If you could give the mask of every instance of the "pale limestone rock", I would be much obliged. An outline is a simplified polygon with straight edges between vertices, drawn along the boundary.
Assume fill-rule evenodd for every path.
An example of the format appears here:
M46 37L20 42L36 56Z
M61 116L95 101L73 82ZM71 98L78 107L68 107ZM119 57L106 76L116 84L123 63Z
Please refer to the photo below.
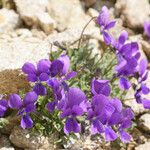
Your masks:
M0 39L4 39L2 40L6 39L11 41L12 39L19 38L23 40L24 39L31 38L35 37L34 38L40 39L42 40L46 38L48 36L45 34L46 33L38 29L34 29L30 30L26 28L19 28L17 29L16 30L7 32L7 33L8 34L4 33L0 35Z
M116 5L115 3L116 13L121 15L121 20L122 18L125 24L126 25L131 28L135 29L136 28L143 28L143 25L146 20L149 20L150 11L150 7L149 0L117 0L117 1Z
M96 0L82 0L87 8L88 7L89 7L95 4L96 2Z
M54 143L57 139L58 138L57 135L52 135L49 137L45 137L41 135L34 133L30 134L32 133L28 130L24 129L22 129L16 126L12 131L12 133L11 133L9 138L10 140L15 146L26 149L35 150L39 149L44 150L54 150Z
M5 118L3 121L5 124L2 129L1 127L0 129L0 133L8 135L10 135L10 134L15 126L19 126L20 124L20 116L15 116L9 115L6 120ZM10 98L9 97L8 95L6 99ZM16 91L15 93L17 93Z
M4 148L0 148L0 150L16 150L12 147L8 148L9 147L2 147Z
M146 132L150 132L150 114L146 114L142 115L139 119L139 127L146 131Z
M100 11L103 6L108 6L106 7L110 8L114 7L115 0L103 0L105 1L101 0L97 0L93 7L97 10Z
M97 136L96 135L94 139L91 135L84 134L86 135L84 135L76 134L77 138L73 138L73 137L68 141L64 145L65 150L67 149L68 150L102 150L100 146L101 146L102 142L100 136L99 137Z
M131 108L137 117L139 114L142 114L146 112L147 112L149 111L145 109L142 104L138 104L135 99L130 99L132 100L127 100L122 102L127 106L131 107ZM129 91L125 99L129 99L133 97L133 94L132 96L133 92L130 96L130 92Z
M42 31L35 28L36 29L32 29L31 31L32 33L32 36L43 40L48 36L45 34L46 33ZM55 32L57 32L56 30Z
M14 4L13 0L1 0L2 2L2 7L5 8L10 9L14 9L15 8L15 4Z
M86 14L85 13L83 9L79 0L72 0L74 1L66 0L61 0L57 1L53 0L49 0L48 10L49 14L56 22L56 29L57 27L58 31L62 31L67 30L65 31L67 35L68 37L68 35L67 31L70 34L77 35L79 38L83 29L87 24L90 20L91 20L91 21L86 28L84 34L84 35L89 36L93 38L95 38L101 41L102 37L100 34L100 30L98 26L97 28L95 24L95 20L94 17L92 21L91 19L92 19L93 18L88 15ZM70 33L69 29L70 31L71 29L73 33ZM64 36L66 36L65 34Z
M13 31L17 34L15 35L22 38L31 37L32 37L32 32L29 30L25 28L21 28L19 29L15 30L17 31Z
M20 15L21 19L25 22L26 25L34 27L38 27L40 28L47 34L51 33L54 30L55 26L55 22L49 15L46 11L47 9L48 4L48 0L38 0L32 1L34 0L14 0L15 4L16 4L17 10Z
M14 12L16 11L12 10L9 10L5 8L1 9L0 10L0 33L8 33L6 32L11 31L13 30L19 26L19 15Z
M45 33L49 34L54 30L55 26L55 21L51 18L49 14L45 12L41 12L43 13L38 13L37 16L37 18L39 22L40 27L42 28Z
M43 48L37 50L38 44L39 46L42 42L43 41L37 38L29 37L31 38L23 38L15 37L17 38L0 39L0 71L7 69L17 69L22 67L23 63L27 62L25 61L37 62L39 59L44 58L48 58L47 51Z
M135 150L149 150L150 148L150 142L146 142L146 143L140 145L136 147L135 146Z
M49 14L56 22L58 30L62 31L66 29L69 25L71 21L75 19L76 21L76 17L79 16L84 13L81 7L79 0L69 1L71 0L58 0L60 1L53 0L49 0L48 10ZM79 19L78 17L78 22L76 22L78 25Z
M91 18L87 15L85 13L83 9L79 0L72 0L74 1L66 0L58 0L60 1L53 0L49 0L48 10L49 14L56 22L56 26L59 31L64 31L65 29L72 28L80 28L82 29L85 25Z
M0 150L16 150L12 147L12 143L11 145L9 138L5 135L1 135L0 133Z
M17 10L21 17L28 26L37 25L37 16L36 18L37 13L43 12L46 11L47 1L48 0L35 0L37 1L29 0L14 0Z
M91 17L97 17L99 14L100 13L96 10L92 8L89 8L87 12L87 14Z
M149 60L150 60L150 43L146 41L142 40L140 42L142 46L142 48Z
M2 71L6 69L16 69L21 68L23 64L27 61L29 61L33 63L37 62L39 59L43 58L47 58L49 57L49 53L51 49L51 44L52 44L57 41L58 43L63 44L68 46L73 43L77 42L80 37L80 36L82 29L69 29L61 33L56 33L52 34L45 38L45 40L39 38L27 36L22 36L16 37L14 38L8 35L4 35L0 36L0 71ZM85 31L85 37L91 38L95 38L98 39L98 37L96 38L97 34L97 30L93 29L95 30Z

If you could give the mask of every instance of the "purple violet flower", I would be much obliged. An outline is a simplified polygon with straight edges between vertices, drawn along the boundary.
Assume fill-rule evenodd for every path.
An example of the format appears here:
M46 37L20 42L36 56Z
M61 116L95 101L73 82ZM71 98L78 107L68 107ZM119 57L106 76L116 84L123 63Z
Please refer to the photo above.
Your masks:
M144 30L145 34L149 37L147 38L150 38L150 22L145 22L144 25Z
M66 121L64 128L64 132L67 134L71 133L69 132L79 133L81 130L80 126L76 119L71 117L72 118L68 118Z
M124 59L129 58L135 57L138 52L139 48L138 43L136 42L130 42L132 43L127 43L122 46L119 50L118 52Z
M62 76L67 74L69 71L70 64L70 60L68 56L66 55L61 55L58 59L53 61L51 65L50 71L51 77L53 77L57 75L58 75Z
M122 90L126 90L130 88L131 86L131 84L127 78L123 77L120 78L119 86Z
M61 55L58 60L59 60L63 63L63 67L61 73L61 75L65 75L69 72L70 66L70 60L68 56L66 55Z
M130 88L131 87L131 83L129 82L128 77L131 76L135 75L137 73L138 61L140 57L140 53L138 52L139 48L138 44L137 42L125 43L128 37L128 33L126 31L122 31L118 39L118 40L113 39L112 42L112 46L116 49L116 53L118 62L117 66L115 67L115 71L117 72L116 76L120 78L119 81L119 85L122 90L126 90Z
M55 60L53 61L50 69L51 77L47 82L48 86L50 86L52 89L55 88L55 92L57 87L57 90L59 86L63 86L64 90L68 90L69 87L68 86L66 82L65 81L70 79L76 76L78 74L74 71L69 72L70 62L70 60L68 56L66 55L61 55L58 60ZM57 75L59 76L59 80L54 77Z
M115 68L116 73L117 71L116 77L119 77L119 85L122 90L127 90L131 87L131 83L129 82L128 77L133 76L137 73L138 62L140 57L140 53L138 52L139 48L137 42L125 43L128 37L128 33L126 31L122 31L121 35L120 35L118 40L113 40L112 45L116 50L116 52L118 63L116 67Z
M85 94L80 89L76 88L69 88L69 90L66 94L64 98L65 99L63 99L59 102L58 107L62 112L60 116L62 117L60 118L66 118L66 122L64 127L64 131L67 135L68 134L71 132L77 133L81 131L80 126L77 120L76 119L77 116L82 116L85 111L86 113L87 109L87 99Z
M29 113L31 113L35 111L36 107L35 108L35 103L38 97L36 93L34 91L28 92L25 96L23 100L23 102L19 95L16 94L12 94L9 99L8 102L9 107L15 109L19 110L18 111L18 115L21 115L22 117L21 122L21 126L23 129L27 128L31 128L33 126L33 122L30 116L29 117Z
M4 116L5 113L8 108L8 104L6 100L0 100L0 118Z
M49 101L46 105L46 107L49 111L51 113L54 111L59 101L60 101L64 98L65 94L65 91L66 93L69 89L69 86L68 85L65 81L70 79L74 77L75 75L76 77L76 72L73 71L69 73L66 75L67 76L59 80L56 78L52 78L47 81L48 86L51 88L52 88L54 97L54 100L50 102Z
M95 134L99 133L100 134L104 134L105 136L106 141L113 141L118 137L117 133L111 128L114 126L118 128L118 131L120 135L121 140L124 142L128 142L131 140L131 136L125 131L125 129L130 127L131 125L131 118L132 120L134 116L132 111L130 108L124 109L122 109L122 105L121 101L117 99L113 99L111 100L107 97L104 95L100 94L92 97L91 107L88 109L87 118L87 119L91 121L91 129L90 129L92 134Z
M119 59L118 57L118 64L115 68L116 73L117 71L117 76L124 76L124 77L136 75L134 74L137 72L138 60L134 57L125 59L120 57Z
M112 38L108 33L107 31L115 26L116 21L110 21L109 18L109 11L107 7L105 6L103 6L101 11L100 12L98 17L97 20L98 25L101 27L101 33L103 36L104 40L107 45L111 44Z
M131 136L124 130L128 128L131 126L131 121L134 117L134 115L131 109L131 108L122 109L122 105L121 101L115 98L116 99L112 99L111 102L115 109L115 111L114 111L109 119L108 124L109 126L113 126L115 125L118 129L118 131L120 135L120 139L121 139L123 143L129 142L131 140Z
M106 96L109 96L110 94L111 89L110 88L109 81L107 80L99 80L93 79L91 83L91 91L93 95L100 94L102 94Z
M61 85L61 84L60 80L59 82L57 78L53 78L49 80L48 81L47 83L50 88L52 88L53 92L54 100L50 102L49 101L46 105L46 107L51 114L55 109L58 103L62 98L63 100L63 98L65 94L65 92Z
M142 59L139 64L139 81L140 83L146 80L148 76L148 70L147 72L148 63L146 59Z
M101 33L103 36L104 41L106 45L110 45L112 40L112 37L104 30L102 31L101 32Z
M49 79L50 69L51 63L50 61L46 59L43 59L39 61L37 65L37 70L33 64L28 62L23 65L22 70L26 75L27 73L28 80L31 82L35 82L35 84L33 90L39 95L45 95L46 93L46 87L42 85L42 82L44 82L48 80Z
M51 69L50 68L51 72L52 78L51 78L47 81L47 85L53 90L54 100L50 102L49 101L46 105L46 107L49 111L51 113L54 111L59 101L64 98L65 94L65 92L69 90L69 87L67 83L65 82L68 80L69 80L77 75L78 74L74 71L69 72L70 62L70 60L68 56L66 55L61 55L59 59L52 62ZM59 75L59 78L54 77L52 76L57 76L55 75Z
M92 97L91 107L88 110L87 115L87 119L91 121L91 129L90 129L92 134L101 133L99 134L105 133L106 139L108 140L109 138L109 141L117 139L116 138L116 133L110 128L111 127L107 128L107 122L111 116L112 114L115 110L114 106L110 103L110 99L104 95L100 94L98 95L96 95ZM110 134L113 134L113 136L110 136ZM109 131L111 132L108 132Z
M97 19L97 23L98 23L101 28L102 26L102 30L108 30L114 27L116 22L117 21L109 21L109 11L107 7L105 6L103 6L101 11L100 11L99 15Z
M148 65L148 63L146 59L142 59L139 64L139 73L138 71L139 77L139 81L138 79L140 86L136 91L135 94L135 98L137 102L138 103L142 103L145 109L150 109L150 100L149 100L145 98L143 98L143 95L146 95L150 93L150 88L148 87L147 86L145 82L146 81L148 77L148 73L149 73L147 69Z
M138 53L139 48L137 43L135 42L130 42L132 43L128 43L121 46L123 47L121 47L117 50L117 54L118 64L115 69L117 71L117 75L119 76L123 75L121 76L129 76L134 75L137 71L138 62L139 58L139 51Z
M126 31L122 31L118 39L119 40L113 39L112 40L112 44L111 42L112 46L113 47L117 50L117 53L125 43L128 37L128 33Z
M105 138L107 142L116 140L118 137L115 131L110 127L106 127L105 132Z

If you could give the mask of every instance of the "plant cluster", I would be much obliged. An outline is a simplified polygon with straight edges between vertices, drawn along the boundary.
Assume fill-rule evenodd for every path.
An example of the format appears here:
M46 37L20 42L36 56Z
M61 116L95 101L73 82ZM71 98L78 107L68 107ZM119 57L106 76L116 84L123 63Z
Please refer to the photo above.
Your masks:
M51 133L56 130L60 132L63 130L66 135L74 133L83 133L85 128L90 130L91 134L100 134L104 136L106 141L114 141L119 137L123 143L131 141L131 136L126 130L131 127L134 114L131 108L124 106L122 102L127 91L133 89L135 94L134 96L138 104L142 104L145 109L150 109L150 100L146 99L146 96L150 91L146 84L146 80L148 77L148 71L147 69L148 63L146 59L141 59L138 44L137 42L126 42L128 35L127 31L122 31L118 39L115 39L108 31L115 26L116 21L110 21L107 7L104 6L96 20L98 25L100 26L101 34L103 35L104 41L108 48L101 58L99 59L97 55L92 56L92 51L91 47L87 46L76 49L60 49L56 52L52 52L50 59L43 59L38 62L36 66L29 62L25 63L22 68L22 70L26 75L28 80L33 86L32 90L24 95L12 94L8 100L0 100L0 117L3 117L8 108L13 109L17 111L17 115L21 117L21 126L23 129L30 128L35 128Z

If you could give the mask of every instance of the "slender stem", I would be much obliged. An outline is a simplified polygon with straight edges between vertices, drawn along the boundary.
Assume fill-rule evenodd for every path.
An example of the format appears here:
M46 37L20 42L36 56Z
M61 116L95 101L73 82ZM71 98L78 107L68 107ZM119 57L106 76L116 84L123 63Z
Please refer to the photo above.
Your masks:
M136 99L134 98L130 98L128 99L124 99L124 101L128 101Z
M102 62L101 61L104 57L106 53L105 52L97 62L96 61L95 67L97 67L98 63ZM95 69L95 68L94 67L94 69Z
M98 17L92 17L89 21L84 27L82 31L79 39L78 48L79 50L83 36L83 34L85 30L90 23L92 21Z
M42 122L41 121L43 120L39 117L41 116L39 116L35 113L30 114L38 119L38 121Z
M109 54L107 53L110 52L112 52L113 49L110 47L110 49L108 51L108 52L105 52L103 54L100 59L96 62L95 67L99 64L97 63L100 63L102 59L103 59L106 54Z
M120 100L121 99L122 101L125 97L127 92L126 90L123 90L121 96Z
M66 47L62 45L57 41L56 40L53 44L62 50L65 50L66 52L67 48Z
M50 42L50 56L49 54L50 58L48 59L53 60L52 50L53 46L52 42L51 44Z
M113 77L110 81L110 83L112 83L118 78L114 76Z
M110 69L116 65L116 64L111 65L116 58L117 57L113 58L109 65L108 66L108 70L107 68L103 75L103 78L106 74L107 76L107 74L110 70Z

